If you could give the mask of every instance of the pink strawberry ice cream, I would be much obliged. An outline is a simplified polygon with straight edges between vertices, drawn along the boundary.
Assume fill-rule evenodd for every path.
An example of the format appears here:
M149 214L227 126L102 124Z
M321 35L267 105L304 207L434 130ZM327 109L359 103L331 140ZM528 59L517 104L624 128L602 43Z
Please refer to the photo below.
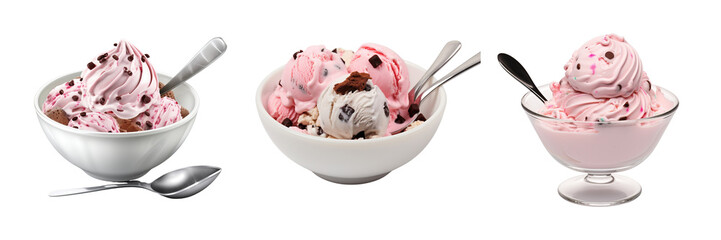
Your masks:
M362 45L354 54L348 66L348 71L352 72L356 71L369 73L372 79L373 84L379 87L386 97L390 111L391 121L395 121L401 109L408 109L409 105L409 101L407 96L410 89L410 83L408 70L405 62L395 52L388 48L377 44L368 43Z
M67 115L79 114L81 112L86 111L86 108L82 101L83 97L82 89L84 89L84 84L79 77L60 85L51 90L47 97L45 102L43 105L43 111L47 112L53 109L63 109Z
M116 120L111 116L107 114L94 112L82 112L72 116L68 125L69 126L78 129L100 132L118 133L120 129Z
M78 129L103 132L130 132L155 129L174 123L182 119L181 112L185 111L174 98L173 91L168 92L162 99L159 91L160 87L157 75L149 60L149 55L141 52L133 45L125 41L120 41L109 51L101 54L86 65L85 69L79 77L55 87L48 95L43 106L43 111L52 119L58 122Z
M158 128L166 126L176 122L182 119L181 112L181 107L176 100L168 97L163 97L158 101L151 106L146 112L139 114L136 120L144 130L149 130Z
M572 57L564 67L566 71L565 76L557 83L553 83L550 87L553 93L553 99L546 104L546 108L542 113L556 118L595 122L618 121L637 119L651 117L662 109L659 99L664 97L659 90L653 91L648 77L644 71L639 57L634 48L627 43L624 38L613 34L610 34L594 38L575 51Z
M133 118L151 107L152 103L160 99L158 80L156 73L148 58L134 46L126 41L120 41L115 48L101 55L87 64L87 68L82 72L81 77L85 81L87 97L83 99L85 105L93 112L112 112L116 116L123 119Z
M308 47L305 51L301 50L293 54L285 67L278 86L281 90L276 92L275 96L279 97L284 108L290 109L294 108L296 113L303 113L315 107L319 95L330 83L331 76L347 73L345 65L338 54L333 52L322 45ZM298 119L293 117L293 114L279 114L291 111L283 110L278 112L276 119L283 119L288 118L294 122Z

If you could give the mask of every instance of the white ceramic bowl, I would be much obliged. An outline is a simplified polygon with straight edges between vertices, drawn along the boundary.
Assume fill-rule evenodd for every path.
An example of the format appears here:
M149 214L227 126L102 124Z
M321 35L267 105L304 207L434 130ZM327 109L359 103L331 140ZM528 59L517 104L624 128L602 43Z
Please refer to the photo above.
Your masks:
M407 163L420 153L433 137L442 119L446 104L446 94L442 87L437 90L424 101L421 107L421 111L428 121L409 131L395 135L373 139L355 140L330 139L304 134L290 129L275 121L268 113L266 109L268 97L276 87L282 71L282 66L268 75L258 87L256 95L256 106L261 121L267 133L275 145L288 157L303 167L313 172L320 177L329 181L344 184L355 184L371 182L383 177L391 171ZM414 86L425 70L414 64L407 63L411 82L410 86Z
M33 102L40 124L48 139L57 151L67 160L84 171L89 175L95 178L108 181L125 181L139 178L156 166L168 159L181 145L192 127L199 108L198 96L194 89L186 82L173 89L177 101L184 107L189 110L189 115L180 121L165 127L152 130L126 133L110 133L94 132L76 129L63 125L47 117L42 110L42 105L51 89L80 75L80 71L63 76L44 85L38 92ZM170 80L169 76L159 74L159 80L164 83Z

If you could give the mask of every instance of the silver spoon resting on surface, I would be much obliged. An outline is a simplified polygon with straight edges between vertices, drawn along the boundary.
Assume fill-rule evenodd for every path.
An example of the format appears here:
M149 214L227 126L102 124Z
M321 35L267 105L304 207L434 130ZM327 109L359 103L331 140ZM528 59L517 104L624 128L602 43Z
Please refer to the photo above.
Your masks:
M180 169L167 173L150 183L146 183L137 181L129 181L121 183L91 187L70 189L54 191L49 194L50 197L58 197L93 192L117 188L132 187L143 188L169 198L182 198L189 197L203 190L214 181L221 172L220 168L208 166L193 166Z
M530 76L523 66L515 59L509 55L504 53L498 53L498 60L501 65L507 73L508 73L519 82L533 93L544 103L548 101L539 90L536 86L532 80Z
M479 52L473 56L443 77L435 82L428 88L420 92L416 90L409 95L409 101L410 103L408 111L401 111L402 116L408 114L403 123L395 123L391 124L389 131L392 134L396 134L402 132L409 125L416 120L420 113L420 106L423 100L442 85L469 69L472 68L481 63L480 52ZM434 68L441 57L439 54L439 57L431 68ZM444 61L447 62L453 55ZM421 81L427 81L427 79L421 79ZM437 71L439 69L431 69ZM442 51L441 55L443 55Z
M160 94L164 94L186 81L204 69L212 63L218 58L227 50L227 45L220 36L212 39L201 48L191 60L187 63L183 69L179 72L160 90Z

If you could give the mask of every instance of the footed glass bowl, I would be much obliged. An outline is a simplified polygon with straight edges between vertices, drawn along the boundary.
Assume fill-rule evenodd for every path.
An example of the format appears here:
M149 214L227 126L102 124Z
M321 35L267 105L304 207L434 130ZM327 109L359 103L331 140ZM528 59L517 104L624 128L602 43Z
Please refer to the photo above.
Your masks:
M640 164L651 154L671 120L679 104L677 97L665 89L655 86L654 88L660 90L668 101L664 105L661 112L652 117L635 120L599 122L589 122L558 119L539 114L545 105L530 92L524 95L521 103L544 146L554 159L566 167L587 174L568 179L559 185L558 192L563 198L574 203L591 206L610 206L625 203L636 199L641 193L641 185L630 178L618 175L614 173L630 169ZM545 85L540 87L546 97L552 96L549 86Z

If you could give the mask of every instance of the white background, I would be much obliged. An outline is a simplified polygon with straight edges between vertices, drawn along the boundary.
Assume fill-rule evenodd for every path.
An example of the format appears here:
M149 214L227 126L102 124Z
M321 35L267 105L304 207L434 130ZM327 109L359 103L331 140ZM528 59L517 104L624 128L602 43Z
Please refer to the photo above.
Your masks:
M4 90L0 94L4 115L0 120L4 130L0 134L0 239L47 239L51 237L86 239L459 239L513 239L528 238L589 239L666 237L680 239L719 238L720 203L718 102L721 46L718 7L685 0L675 4L616 1L519 2L503 1L418 1L411 5L397 1L277 1L221 2L193 1L34 2L24 1L4 2L0 8L0 68ZM268 73L284 64L293 52L314 44L355 49L365 42L378 42L393 49L404 58L427 68L446 41L457 39L465 45L442 74L480 50L483 63L447 85L448 105L441 127L427 148L415 159L377 182L351 186L328 183L291 161L274 146L262 128L255 109L254 94L259 83ZM168 171L191 165L214 165L224 168L219 178L203 192L188 199L170 200L141 189L121 189L60 198L46 196L52 190L101 184L62 158L51 146L40 129L31 102L36 91L48 81L83 68L88 61L125 38L150 55L156 71L173 76L208 39L222 36L229 45L226 55L190 81L201 97L201 108L193 130L177 154L139 180L150 181ZM557 196L556 187L562 180L579 174L556 163L543 147L518 103L525 89L502 71L495 58L498 52L510 53L522 62L539 85L559 80L570 54L589 38L608 33L623 35L637 49L652 83L671 89L681 100L680 108L653 154L640 166L624 173L643 184L643 193L636 201L616 207L594 208L571 204Z

